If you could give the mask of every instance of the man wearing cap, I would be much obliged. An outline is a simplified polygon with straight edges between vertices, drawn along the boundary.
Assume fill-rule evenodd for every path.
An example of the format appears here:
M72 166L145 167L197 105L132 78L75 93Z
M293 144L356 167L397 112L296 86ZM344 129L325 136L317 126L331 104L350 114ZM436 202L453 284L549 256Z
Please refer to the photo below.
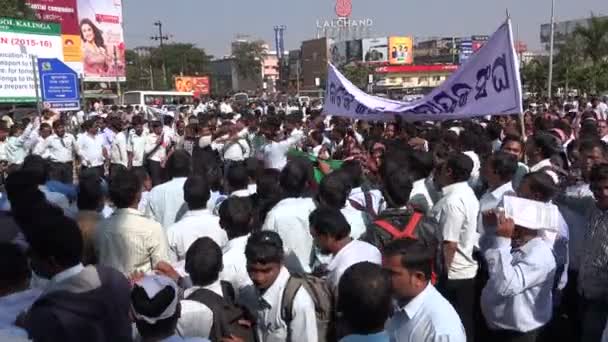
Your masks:
M540 329L552 318L553 304L552 293L556 268L556 260L550 247L542 238L542 231L548 229L556 230L558 212L555 206L511 196L506 196L505 201L506 215L502 213L498 216L495 245L484 253L488 266L489 279L482 292L481 301L481 309L490 330L490 336L494 342L526 341L535 342ZM505 216L512 216L513 212L518 212L512 217ZM548 216L555 219L547 220Z
M200 338L184 338L178 335L176 329L181 310L181 305L179 299L179 289L176 283L171 279L165 276L159 275L150 275L137 280L134 284L131 294L131 306L136 326L142 341L146 342L150 341L159 342L205 342L209 340Z

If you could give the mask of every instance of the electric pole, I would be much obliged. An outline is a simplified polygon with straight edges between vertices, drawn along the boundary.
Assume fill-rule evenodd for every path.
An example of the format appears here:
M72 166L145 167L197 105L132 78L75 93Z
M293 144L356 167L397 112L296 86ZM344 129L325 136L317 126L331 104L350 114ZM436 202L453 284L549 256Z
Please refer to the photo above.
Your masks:
M167 77L165 61L164 45L163 42L169 39L168 36L164 35L163 36L162 23L159 19L159 21L154 22L154 25L158 27L158 35L156 36L151 37L152 40L159 41L160 50L161 56L162 67L163 81L162 83L164 88L167 89Z

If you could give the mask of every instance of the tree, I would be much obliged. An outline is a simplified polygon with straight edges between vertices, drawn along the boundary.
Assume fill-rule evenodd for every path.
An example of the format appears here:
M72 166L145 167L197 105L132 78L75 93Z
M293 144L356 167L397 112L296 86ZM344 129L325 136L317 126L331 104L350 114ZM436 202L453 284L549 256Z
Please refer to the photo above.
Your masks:
M522 83L523 87L528 91L534 93L541 94L546 88L547 83L548 67L548 61L545 57L541 59L535 59L524 65L521 71Z
M0 11L0 16L4 17L8 17L22 19L37 20L34 11L28 6L24 0L0 0L0 7L3 11Z
M365 89L367 87L370 74L374 74L374 67L370 65L362 64L358 64L352 63L344 66L340 70L345 77L355 85L361 89Z
M234 44L232 54L235 60L237 72L243 79L258 80L262 78L262 63L266 49L262 41L255 41L251 42L239 42Z
M589 79L591 83L591 90L596 92L601 89L599 87L603 81L601 78L603 69L605 64L608 63L606 60L608 55L608 19L600 18L592 14L587 27L579 26L574 30L574 36L580 38L582 43L582 51L584 55L590 62L589 68L592 69L585 72L590 78Z

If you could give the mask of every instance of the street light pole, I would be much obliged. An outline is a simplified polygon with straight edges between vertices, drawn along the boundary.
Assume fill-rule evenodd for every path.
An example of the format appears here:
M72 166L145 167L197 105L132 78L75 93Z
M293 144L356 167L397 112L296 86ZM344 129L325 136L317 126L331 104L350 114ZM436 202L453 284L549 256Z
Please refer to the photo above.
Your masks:
M552 90L553 67L554 44L554 30L555 26L554 21L554 14L555 0L552 0L551 9L551 20L550 24L551 28L550 33L550 50L549 63L548 88L547 90L548 94L548 98L551 102Z
M162 27L162 23L161 21L157 21L153 24L158 27L158 36L154 36L150 38L153 40L158 40L159 42L162 64L163 82L163 86L166 90L167 86L167 76L165 60L164 47L163 41L168 40L168 36L164 36L163 34Z

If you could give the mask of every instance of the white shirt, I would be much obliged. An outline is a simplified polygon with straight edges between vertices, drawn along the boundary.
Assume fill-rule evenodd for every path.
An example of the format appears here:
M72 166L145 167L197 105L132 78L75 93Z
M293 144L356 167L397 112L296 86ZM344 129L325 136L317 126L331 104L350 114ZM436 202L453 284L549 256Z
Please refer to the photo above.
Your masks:
M266 168L281 170L284 168L287 163L287 159L286 155L289 149L298 143L305 135L297 135L295 136L291 136L288 138L279 142L272 141L262 147L260 152L261 152L265 167Z
M277 232L281 238L286 252L285 264L290 270L309 273L311 270L310 266L313 259L313 239L310 233L309 222L309 214L316 209L316 205L311 198L288 198L280 201L269 212L263 225L262 230L268 230Z
M180 177L156 186L150 191L149 201L146 211L147 216L154 219L162 225L166 229L177 221L177 215L181 208L185 205L183 188L187 178L185 177Z
M238 139L237 141L233 141L213 142L211 146L213 150L218 151L223 160L238 161L242 161L250 156L251 150L248 143L246 139Z
M127 151L133 153L132 162L132 167L139 167L143 166L143 160L145 153L146 136L143 134L140 136L134 133L129 136L127 147Z
M492 191L488 190L481 197L479 202L480 206L480 210L478 218L477 231L480 234L479 243L480 251L484 251L491 246L495 244L494 238L495 239L496 225L488 226L484 226L482 213L495 209L502 204L503 198L506 195L515 195L511 182L508 182Z
M26 144L35 126L30 122L22 134L18 137L12 136L7 137L6 142L5 149L6 155L6 159L9 165L14 164L22 164L27 154Z
M451 304L437 291L433 285L429 283L424 290L404 306L400 307L388 321L386 330L390 337L391 341L406 342L466 342L466 335L462 324L460 318Z
M341 213L349 224L351 229L350 236L354 239L358 239L361 235L365 233L366 229L366 225L364 219L365 213L354 208L348 205L341 209Z
M249 278L246 266L247 262L245 254L245 249L249 235L238 237L228 241L223 250L223 268L220 274L220 279L231 283L235 291L239 291L245 287L252 284L251 279Z
M469 181L468 181L470 186L475 189L477 186L479 182L480 170L480 161L478 155L473 151L466 151L462 153L464 154L470 158L473 162L473 168L470 175Z
M366 242L357 240L352 240L339 251L333 258L327 267L328 272L327 279L328 283L333 289L337 290L341 276L352 265L362 262L370 262L380 265L382 261L382 257L380 251L374 246Z
M79 136L77 140L77 150L80 157L83 165L87 167L95 167L100 166L104 164L104 158L103 154L104 144L104 137L100 134L93 136L87 133L86 133Z
M166 146L168 146L168 137L164 136L160 146L156 149L158 137L155 133L151 133L147 135L146 134L144 147L145 154L149 154L148 159L158 162L162 162L166 158L167 154L166 150ZM154 151L154 153L151 152Z
M306 290L301 287L296 294L293 303L292 320L289 327L283 319L281 311L283 294L290 275L289 271L283 266L280 272L274 283L261 295L258 290L252 286L248 287L243 291L240 301L252 311L257 316L257 332L260 341L269 342L314 342L318 341L315 310L312 299ZM291 336L287 336L289 331Z
M474 247L477 243L477 222L479 211L479 203L471 187L465 182L460 182L445 187L441 190L445 196L438 201L433 208L433 215L439 223L443 233L444 241L457 242L457 249L448 273L448 279L470 279L475 278L478 266L472 255Z
M61 163L65 163L73 161L74 153L76 149L76 140L72 134L66 133L61 137L54 134L49 137L47 147L49 152L49 156L52 161Z
M27 336L27 332L24 330L15 326L16 318L23 312L27 311L31 306L39 297L42 291L39 289L30 289L14 293L1 297L0 298L0 329L13 329L21 331Z
M110 156L110 160L112 164L119 164L128 167L128 160L127 145L126 132L122 131L116 134L112 142L111 147Z
M177 330L181 336L188 337L203 337L208 338L213 324L213 312L209 307L202 303L192 300L184 299L180 301L181 305L181 315L178 321ZM215 293L222 297L223 297L222 289L219 280L207 286L202 287ZM184 298L187 298L201 288L198 286L194 286L184 291Z
M44 138L40 136L37 136L33 141L33 143L31 148L31 152L33 155L37 155L43 157L41 158L46 159L50 157L50 155L47 149L48 141L50 137Z
M430 195L429 191L426 185L426 179L424 178L413 182L412 190L410 194L409 203L418 209L421 210L427 214L430 214L434 204L433 200Z
M499 237L495 248L487 250L484 255L488 264L489 280L482 291L481 300L481 306L482 312L490 328L526 332L536 329L546 324L552 317L553 306L552 291L556 266L553 254L548 245L540 238L534 238L518 249L511 250L511 240Z
M183 260L189 247L199 238L204 237L210 237L221 249L227 244L228 240L226 232L219 226L219 218L206 209L200 210L189 210L179 221L168 227L167 231L167 235L170 249L176 260Z

